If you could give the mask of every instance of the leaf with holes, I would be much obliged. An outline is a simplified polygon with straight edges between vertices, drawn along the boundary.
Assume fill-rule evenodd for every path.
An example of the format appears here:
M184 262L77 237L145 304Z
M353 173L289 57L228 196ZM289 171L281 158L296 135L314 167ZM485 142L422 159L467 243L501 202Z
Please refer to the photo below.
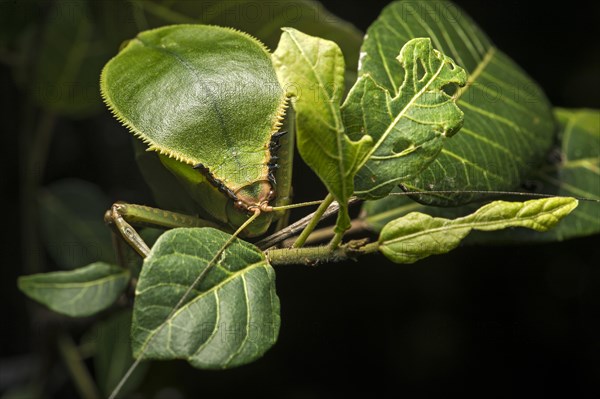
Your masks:
M107 308L119 297L129 282L130 272L119 267L101 262L97 262L82 268L66 271L43 273L19 277L18 282L19 289L31 298L45 305L56 312L73 317L89 316Z
M410 190L509 190L519 185L542 160L552 143L555 126L551 107L541 89L506 55L497 49L470 17L456 5L447 1L395 1L387 6L368 30L362 48L359 76L370 75L376 83L392 93L396 92L405 78L401 65L395 61L396 51L413 38L430 36L434 48L449 56L468 72L469 78L466 86L455 93L456 103L465 114L463 126L460 133L447 142L434 162L416 177L403 183ZM414 197L422 202L446 205L462 203L472 199L473 195L466 193L462 195L422 195Z
M347 204L349 198L354 192L353 182L356 171L356 166L371 148L372 142L370 136L364 136L356 142L351 141L345 133L340 110L340 104L344 89L344 62L341 50L334 42L310 36L291 28L284 28L279 45L273 55L273 59L280 83L288 90L288 95L294 98L294 109L296 114L297 143L300 154L305 161L315 172L340 204L340 210L336 227L337 231L344 232L350 225Z
M452 220L441 218L434 218L425 214L414 212L388 223L381 232L379 240L379 250L389 259L397 263L413 263L430 255L446 253L455 248L472 230L489 231L504 229L511 227L521 227L543 232L550 229L577 207L578 201L564 196L523 202L516 202L496 201L482 207L471 215Z
M389 193L395 185L415 176L437 157L443 147L446 137L450 137L459 130L463 122L463 112L455 105L455 99L446 93L448 86L464 86L467 78L464 70L448 57L433 48L428 37L409 40L402 48L398 57L393 62L401 67L403 80L401 84L391 90L380 86L368 73L361 76L350 92L342 110L345 124L350 137L357 140L366 135L371 136L375 143L367 155L358 166L359 170L355 182L355 193L358 197L371 199L383 197ZM380 64L374 69L387 69L387 64ZM386 49L392 54L397 54L398 50Z
M230 368L251 362L262 356L276 341L280 325L279 300L275 292L274 272L261 251L249 243L236 239L224 251L213 265L207 270L212 255L217 254L231 236L211 228L181 228L166 232L157 241L150 254L145 260L136 290L132 327L133 352L135 357L158 359L185 359L195 367L211 369ZM201 273L207 273L196 286L191 287Z

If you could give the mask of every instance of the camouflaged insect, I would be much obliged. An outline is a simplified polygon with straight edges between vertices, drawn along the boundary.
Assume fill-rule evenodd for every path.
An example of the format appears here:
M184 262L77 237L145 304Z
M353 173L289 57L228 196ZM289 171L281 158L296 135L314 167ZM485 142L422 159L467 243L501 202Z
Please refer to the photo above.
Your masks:
M205 215L234 229L245 221L249 212L258 208L264 213L246 232L246 236L261 235L278 215L271 212L271 205L287 203L290 184L290 139L286 139L285 150L278 154L279 140L283 141L281 129L287 105L287 98L277 79L268 50L262 43L247 34L228 28L200 25L175 25L143 32L127 43L117 55L104 68L101 77L101 92L105 102L118 120L131 130L133 134L147 145L147 150L158 153L161 162L198 206L198 214ZM275 191L276 180L280 184Z

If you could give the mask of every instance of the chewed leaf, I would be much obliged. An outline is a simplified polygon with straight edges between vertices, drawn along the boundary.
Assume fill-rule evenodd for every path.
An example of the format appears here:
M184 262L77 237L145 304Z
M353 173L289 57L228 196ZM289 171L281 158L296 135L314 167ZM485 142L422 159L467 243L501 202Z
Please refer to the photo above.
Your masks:
M482 207L470 215L452 220L443 218L436 218L422 213L414 212L389 223L382 229L379 240L379 249L387 258L397 263L412 263L431 255L446 253L455 248L472 230L489 231L505 229L511 227L522 227L542 232L550 229L577 207L578 203L577 199L566 197L553 197L549 198L519 202L495 201Z
M285 95L278 82L268 51L259 41L248 35L228 28L202 25L173 25L143 32L129 42L119 54L106 64L101 77L101 92L106 103L118 119L153 150L190 165L201 164L229 188L234 191L250 182L268 179L269 146L270 136L280 128L286 105Z
M376 143L361 164L355 180L355 194L363 198L379 198L388 194L397 183L415 176L435 159L442 149L446 138L451 136L459 130L463 122L463 113L456 105L454 97L447 93L449 86L465 86L467 78L465 71L451 59L433 48L429 38L419 38L411 40L404 45L396 61L402 65L404 72L404 79L400 87L392 93L382 87L368 74L361 76L351 91L343 107L344 123L351 138L357 139L365 135L371 136Z
M262 356L276 341L280 324L279 301L275 292L274 272L261 251L249 243L236 239L223 252L214 265L207 270L211 258L219 252L230 236L212 228L172 229L160 237L145 260L136 290L132 329L133 352L135 357L158 359L185 359L195 367L213 369L234 367L251 362ZM206 276L184 297L188 289L206 269Z
M540 164L551 146L556 128L550 104L540 87L509 57L496 47L465 11L452 2L431 0L424 1L404 0L391 2L369 28L361 49L359 76L370 74L377 84L385 88L391 93L401 86L403 79L402 69L395 59L397 50L411 39L422 37L430 37L434 47L456 61L469 74L467 86L459 89L448 87L447 91L456 97L456 103L465 114L461 132L446 142L438 157L416 177L401 183L410 191L444 190L449 191L476 190L513 190ZM477 198L477 194L465 193L460 195L451 194L419 195L413 197L422 203L449 206L461 205Z
M340 110L341 99L344 92L344 59L341 51L335 43L321 38L310 36L291 28L284 28L279 45L273 55L273 60L281 85L288 89L288 94L294 98L294 109L296 113L297 144L299 152L304 160L315 172L340 204L340 211L336 229L343 231L351 225L347 209L347 200L354 192L353 182L358 163L370 149L371 137L365 136L353 143L346 134Z

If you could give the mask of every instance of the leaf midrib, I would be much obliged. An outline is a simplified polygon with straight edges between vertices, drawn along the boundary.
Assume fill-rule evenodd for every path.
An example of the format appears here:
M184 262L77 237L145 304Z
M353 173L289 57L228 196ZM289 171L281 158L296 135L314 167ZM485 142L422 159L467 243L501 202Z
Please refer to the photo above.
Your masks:
M496 47L490 46L484 56L479 62L476 68L469 75L465 86L460 88L455 95L456 101L458 102L462 95L469 90L471 86L475 83L477 79L489 64L493 57L496 53Z

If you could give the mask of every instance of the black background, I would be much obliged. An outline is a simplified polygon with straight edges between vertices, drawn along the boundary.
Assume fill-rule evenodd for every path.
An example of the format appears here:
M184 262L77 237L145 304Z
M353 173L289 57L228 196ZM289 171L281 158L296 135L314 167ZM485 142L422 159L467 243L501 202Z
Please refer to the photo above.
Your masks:
M600 395L597 382L600 378L600 270L597 264L600 254L598 235L561 243L512 247L459 248L447 255L430 258L413 265L393 265L378 255L356 262L315 267L289 266L277 268L277 286L281 304L282 327L278 344L261 360L251 365L224 372L198 371L181 362L154 363L143 389L147 397L175 397L177 390L185 397L246 395L268 397L311 398L342 397L355 393L378 397L427 397L466 393L488 397L557 396L590 398ZM525 69L543 88L554 105L568 107L600 107L600 52L598 47L600 7L598 2L568 2L556 6L510 1L483 2L457 1L499 47ZM92 120L60 122L61 135L52 142L47 167L43 172L43 184L67 177L77 177L98 183L115 201L148 202L150 197L128 152L129 140L108 112ZM28 244L14 242L20 228L17 166L18 92L4 67L0 75L2 106L2 184L4 247L1 274L2 305L1 354L3 359L39 350L33 343L45 332L32 331L24 296L16 290L15 279L21 273L19 248ZM387 2L373 0L355 5L348 2L325 1L326 7L364 31ZM295 180L297 200L319 199L325 194L309 171L301 166ZM60 397L73 397L74 391L68 386L63 389ZM165 396L153 396L162 389Z

